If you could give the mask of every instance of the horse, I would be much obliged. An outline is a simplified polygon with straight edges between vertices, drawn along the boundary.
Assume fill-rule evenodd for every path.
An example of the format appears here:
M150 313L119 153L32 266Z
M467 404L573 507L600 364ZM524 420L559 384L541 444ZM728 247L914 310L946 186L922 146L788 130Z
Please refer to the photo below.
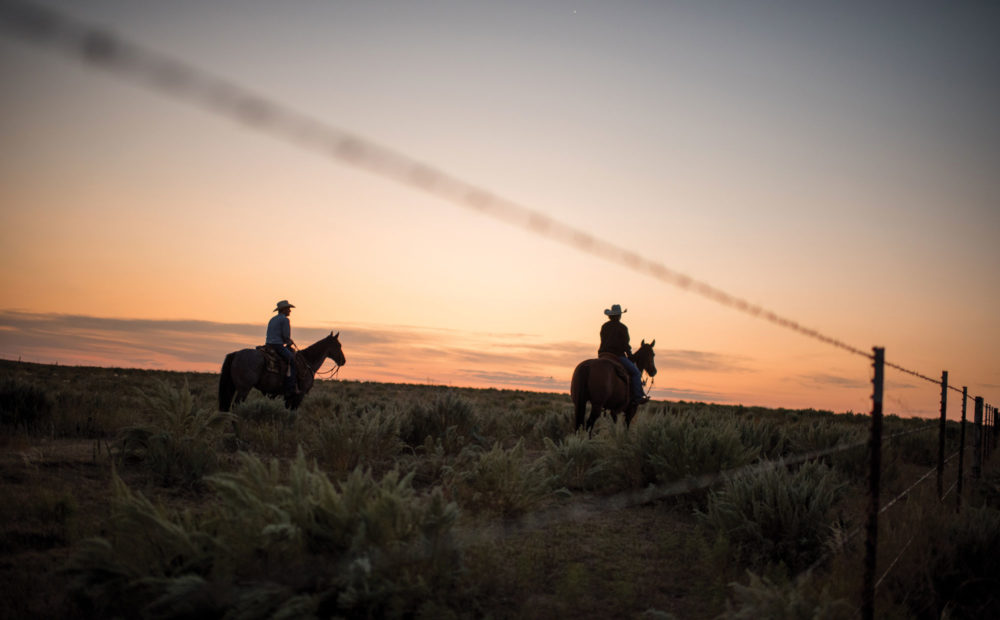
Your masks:
M334 334L329 335L304 349L296 351L297 381L300 392L296 394L284 394L283 374L288 365L281 364L282 372L268 371L264 352L257 349L244 349L227 354L222 365L219 387L219 410L227 413L233 405L244 401L252 388L256 388L266 396L273 397L284 395L285 408L295 410L301 403L305 395L312 387L316 372L327 358L331 359L339 366L345 365L346 361L339 338L339 332Z
M575 411L575 428L579 429L583 426L588 401L591 405L591 414L586 424L587 431L592 435L594 423L605 409L609 411L614 422L618 414L624 412L627 428L639 405L631 401L628 382L624 377L627 373L619 363L605 357L582 361L575 369L571 381L571 395ZM630 358L642 372L646 372L650 377L654 377L657 371L654 362L655 339L648 344L643 340L641 346Z

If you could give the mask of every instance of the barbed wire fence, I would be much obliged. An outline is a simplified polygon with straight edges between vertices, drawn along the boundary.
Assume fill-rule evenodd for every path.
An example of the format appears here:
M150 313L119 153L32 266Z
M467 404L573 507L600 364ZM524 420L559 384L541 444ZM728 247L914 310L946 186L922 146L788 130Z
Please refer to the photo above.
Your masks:
M624 267L735 310L870 361L874 370L870 435L867 440L681 480L635 492L617 494L594 503L528 515L494 528L482 527L460 533L465 545L541 528L554 522L582 520L603 512L651 502L713 486L725 477L800 463L867 446L869 453L869 506L866 526L865 565L860 612L866 618L874 618L875 592L914 541L907 542L877 579L878 518L936 473L939 502L956 490L956 511L962 507L968 389L949 385L947 371L940 380L885 359L885 349L878 347L869 352L675 270L670 267L449 174L433 166L333 126L230 81L127 40L111 32L36 4L0 1L0 27L8 34L84 62L87 66L111 72L121 78L187 102L252 129L435 196L462 207ZM940 423L889 436L889 441L909 434L939 428L937 465L884 505L880 503L880 490L884 373L886 367L941 387ZM997 441L996 409L977 396L974 401L972 477L980 478L984 459L990 455ZM947 391L962 393L959 451L945 457ZM957 457L957 480L945 492L942 480L946 465ZM848 539L860 534L860 528L850 533Z

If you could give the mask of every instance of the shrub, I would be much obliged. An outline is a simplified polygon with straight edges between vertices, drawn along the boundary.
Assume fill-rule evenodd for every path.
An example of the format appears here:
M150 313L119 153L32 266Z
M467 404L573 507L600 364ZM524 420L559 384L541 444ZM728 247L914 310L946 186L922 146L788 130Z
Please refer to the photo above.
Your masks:
M535 424L533 430L533 434L538 445L547 446L546 439L555 442L559 442L574 434L572 414L566 411L550 411L538 419Z
M608 484L608 476L604 461L604 444L590 438L583 429L567 436L557 443L548 437L544 439L546 450L544 461L547 471L554 477L555 483L570 490L591 491L606 488Z
M394 412L375 410L370 412L343 413L322 419L306 440L309 452L334 471L351 471L360 465L379 471L387 471L405 445L399 437L399 416Z
M234 406L233 413L240 419L255 422L276 422L286 425L293 423L296 418L296 413L287 409L282 401L273 398L259 397L253 397Z
M0 385L0 425L7 427L21 429L27 432L37 432L52 419L53 400L46 390L34 384L24 382L11 378L5 378Z
M730 416L722 422L715 418L696 417L689 413L684 415L649 418L635 428L640 453L646 455L648 462L648 482L659 484L681 480L685 478L722 472L753 462L759 454L757 446L748 447L743 444L741 431Z
M788 455L790 444L787 432L783 425L770 420L741 417L735 417L735 424L740 434L741 442L744 446L754 447L762 460L774 460Z
M419 615L421 609L449 607L461 560L450 541L450 532L457 516L457 507L444 501L440 492L417 497L408 478L393 472L379 480L358 468L338 485L308 462L301 451L285 477L277 460L267 463L244 454L240 471L207 478L219 501L203 514L167 513L116 479L113 517L110 537L90 539L79 545L69 565L73 589L103 615L171 617L394 617Z
M829 532L836 522L833 513L846 488L834 470L821 463L809 462L792 472L782 466L765 467L742 472L727 478L719 488L709 491L707 510L699 515L702 524L726 539L730 548L745 567L760 568L772 564L782 564L795 574L808 567L820 558Z
M958 516L948 510L934 515L917 535L923 540L924 559L918 565L924 567L925 572L921 578L894 585L901 591L905 591L905 597L914 615L922 615L933 609L933 617L972 618L1000 617L1000 540L1000 511L990 508L965 508Z
M823 462L828 464L855 482L864 482L868 474L869 468L868 446L869 430L867 426L855 422L833 421L825 419L805 419L799 423L791 425L787 430L790 446L790 455L798 456L828 450L829 448L855 446L818 458ZM887 467L882 472L883 482L887 482L896 474ZM887 457L883 456L883 463L888 463Z
M416 483L422 486L440 485L450 498L452 494L452 488L458 479L453 472L465 470L478 460L481 450L478 445L466 444L466 439L458 433L456 427L450 427L446 433L446 437L436 439L428 436L423 445L410 456L401 460L400 466L410 470Z
M548 474L544 462L526 463L523 442L519 441L514 447L508 450L496 443L489 452L483 452L469 468L458 473L459 485L459 495L463 500L463 505L478 513L484 512L507 518L521 515L537 506L553 489L554 477Z
M471 439L478 439L478 422L470 403L450 393L447 393L428 404L420 403L415 404L400 422L400 437L409 446L416 448L424 446L427 437L434 439L455 439L451 442L444 441L444 449L454 449L457 454L465 442L458 438ZM451 433L448 429L454 429Z
M161 485L190 484L214 470L217 464L217 442L221 438L223 425L235 419L230 413L197 409L185 379L184 389L179 390L164 382L157 382L148 391L141 393L145 410L152 420L148 424L124 429L117 443L119 464L138 462L154 475L156 481Z
M731 584L732 596L722 617L731 620L756 620L762 618L778 620L825 620L852 619L856 617L855 607L846 600L834 598L829 592L829 587L818 588L814 583L811 572L807 572L792 580L781 583L777 583L748 571L749 585L744 585L735 583Z

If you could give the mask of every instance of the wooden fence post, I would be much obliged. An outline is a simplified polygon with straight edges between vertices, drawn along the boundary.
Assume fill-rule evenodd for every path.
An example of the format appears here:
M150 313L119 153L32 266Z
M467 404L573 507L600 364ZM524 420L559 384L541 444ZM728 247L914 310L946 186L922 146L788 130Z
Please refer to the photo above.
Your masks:
M978 479L981 477L982 458L983 420L983 397L975 397L973 441L973 459L972 472L973 478Z
M997 425L996 421L997 407L992 407L993 416L991 425L992 431L992 443L991 452L996 448L998 437L998 433L1000 433L1000 426Z
M984 402L983 407L982 422L981 459L981 463L985 463L989 455L990 423L990 405Z
M938 453L937 480L937 489L939 501L943 501L944 489L944 470L945 448L946 420L947 395L948 385L948 371L943 371L941 383L940 420L939 432Z
M987 456L990 456L996 447L997 433L997 427L996 420L997 408L991 405L988 405L990 413L989 423L988 428L989 428Z
M862 619L872 620L874 616L874 601L876 573L877 544L880 485L882 421L884 373L884 348L874 347L873 404L871 418L869 487L869 498L864 574L862 597Z
M991 442L991 410L990 405L984 402L983 409L983 430L982 453L982 462L985 462L988 458L990 454Z
M960 512L962 503L964 468L965 437L967 408L968 388L963 385L963 393L960 430L960 442L959 453L957 485L956 489L957 493L956 508L956 512Z

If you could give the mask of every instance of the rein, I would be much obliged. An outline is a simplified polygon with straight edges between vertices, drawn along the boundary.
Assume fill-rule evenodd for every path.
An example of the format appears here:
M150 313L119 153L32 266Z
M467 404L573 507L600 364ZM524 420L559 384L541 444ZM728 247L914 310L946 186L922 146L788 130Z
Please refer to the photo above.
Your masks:
M655 378L647 373L649 387L645 392L645 397L649 398L652 390ZM642 379L641 383L644 388L647 383L647 379Z
M326 357L321 358L316 370L314 371L308 359L303 354L303 359L313 376L322 379L329 379L337 375L340 369L340 365L335 363L335 368L329 371L319 372L319 367L321 367L325 361ZM297 348L296 352L300 352Z
M315 375L322 379L329 379L337 375L341 367L335 363L335 368L329 371L321 372L316 371Z

